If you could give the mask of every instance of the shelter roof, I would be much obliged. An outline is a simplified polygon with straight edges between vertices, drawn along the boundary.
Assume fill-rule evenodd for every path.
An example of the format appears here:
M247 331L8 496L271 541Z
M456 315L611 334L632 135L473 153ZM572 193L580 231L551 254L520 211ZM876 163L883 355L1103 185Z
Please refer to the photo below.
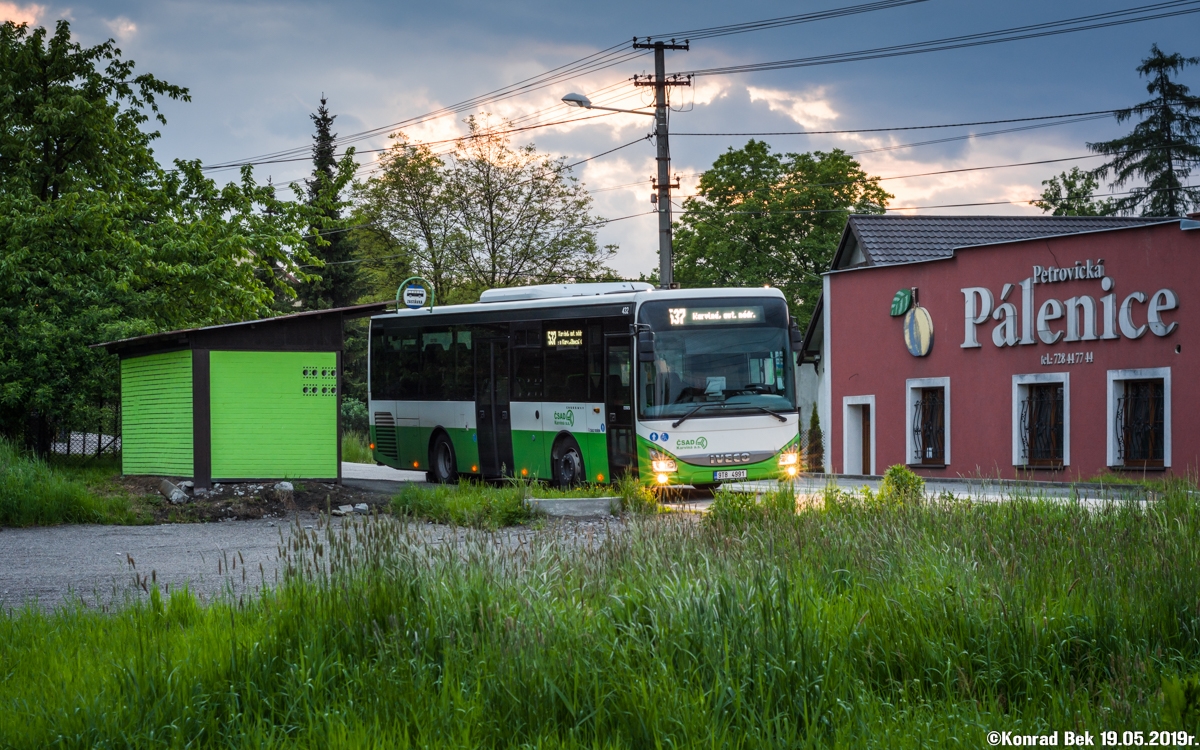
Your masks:
M192 348L214 348L280 350L342 350L341 333L342 321L376 314L386 309L393 302L377 302L339 308L308 311L268 318L165 332L94 344L91 348L104 348L109 352L128 357L162 351Z

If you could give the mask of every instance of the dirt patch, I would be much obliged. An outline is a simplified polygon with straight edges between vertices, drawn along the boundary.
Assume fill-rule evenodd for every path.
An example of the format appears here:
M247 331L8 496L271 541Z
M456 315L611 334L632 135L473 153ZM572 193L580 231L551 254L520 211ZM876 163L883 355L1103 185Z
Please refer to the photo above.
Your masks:
M162 477L126 476L112 480L134 498L134 502L157 523L205 522L270 518L283 518L290 511L323 511L343 505L365 503L373 509L385 507L390 500L388 495L342 485L310 481L294 481L291 497L274 490L274 483L218 483L207 493L187 489L188 501L180 504L171 504L157 490ZM167 478L177 485L183 480L179 478Z

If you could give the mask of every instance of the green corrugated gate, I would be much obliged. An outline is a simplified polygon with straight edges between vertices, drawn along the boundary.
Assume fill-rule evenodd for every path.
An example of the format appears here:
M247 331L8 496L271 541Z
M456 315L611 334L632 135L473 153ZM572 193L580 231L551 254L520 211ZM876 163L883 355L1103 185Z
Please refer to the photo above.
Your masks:
M334 478L338 476L337 413L337 354L332 352L210 351L210 394L212 477L216 479L253 478Z
M178 351L121 359L122 473L132 475L193 476L193 422L192 351Z

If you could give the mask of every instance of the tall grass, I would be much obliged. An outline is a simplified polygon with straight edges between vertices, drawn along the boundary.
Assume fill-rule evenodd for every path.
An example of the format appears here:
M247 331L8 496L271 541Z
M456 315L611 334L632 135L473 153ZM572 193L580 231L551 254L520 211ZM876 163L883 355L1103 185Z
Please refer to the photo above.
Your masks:
M10 441L0 437L0 526L36 526L77 523L133 524L147 522L143 515L135 511L128 496L122 493L104 494L89 486L109 478L116 471L105 467L91 469L77 466L54 467L41 460L23 453Z
M352 431L344 431L342 437L342 455L341 460L345 462L374 464L375 460L366 435Z
M495 487L462 479L457 485L443 485L423 486L409 483L392 499L392 512L401 517L418 518L446 524L491 529L528 522L536 516L533 508L526 500L527 493L525 485L518 483Z
M1183 492L1150 504L1114 504L1097 509L1025 499L998 504L935 500L905 505L844 496L827 508L789 511L781 493L761 512L701 524L669 515L631 521L627 531L595 544L542 534L511 549L484 533L457 545L426 545L420 528L380 517L318 532L295 529L284 551L285 580L259 598L200 606L186 593L154 598L110 616L76 608L49 615L26 611L0 619L0 746L138 747L982 747L989 729L1018 732L1176 729L1196 716L1192 675L1200 671L1200 504Z

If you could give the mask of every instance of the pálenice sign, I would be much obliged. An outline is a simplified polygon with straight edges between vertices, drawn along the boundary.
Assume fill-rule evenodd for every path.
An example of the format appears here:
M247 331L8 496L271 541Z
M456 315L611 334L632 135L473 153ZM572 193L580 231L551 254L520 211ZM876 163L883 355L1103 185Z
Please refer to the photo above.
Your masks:
M1178 322L1164 320L1163 313L1177 309L1179 303L1178 294L1165 287L1148 296L1140 291L1134 291L1119 299L1113 279L1105 275L1103 258L1094 263L1090 259L1066 268L1033 266L1033 276L1018 284L1004 283L998 305L992 293L987 287L963 287L965 328L962 348L980 348L977 328L990 320L997 321L991 332L994 345L998 347L1021 345L1065 343L1096 340L1139 339L1148 331L1159 337L1166 337L1176 330ZM1099 280L1102 294L1095 296L1081 294L1064 299L1048 298L1037 304L1034 285L1083 280ZM1020 291L1016 301L1008 301L1018 287Z

